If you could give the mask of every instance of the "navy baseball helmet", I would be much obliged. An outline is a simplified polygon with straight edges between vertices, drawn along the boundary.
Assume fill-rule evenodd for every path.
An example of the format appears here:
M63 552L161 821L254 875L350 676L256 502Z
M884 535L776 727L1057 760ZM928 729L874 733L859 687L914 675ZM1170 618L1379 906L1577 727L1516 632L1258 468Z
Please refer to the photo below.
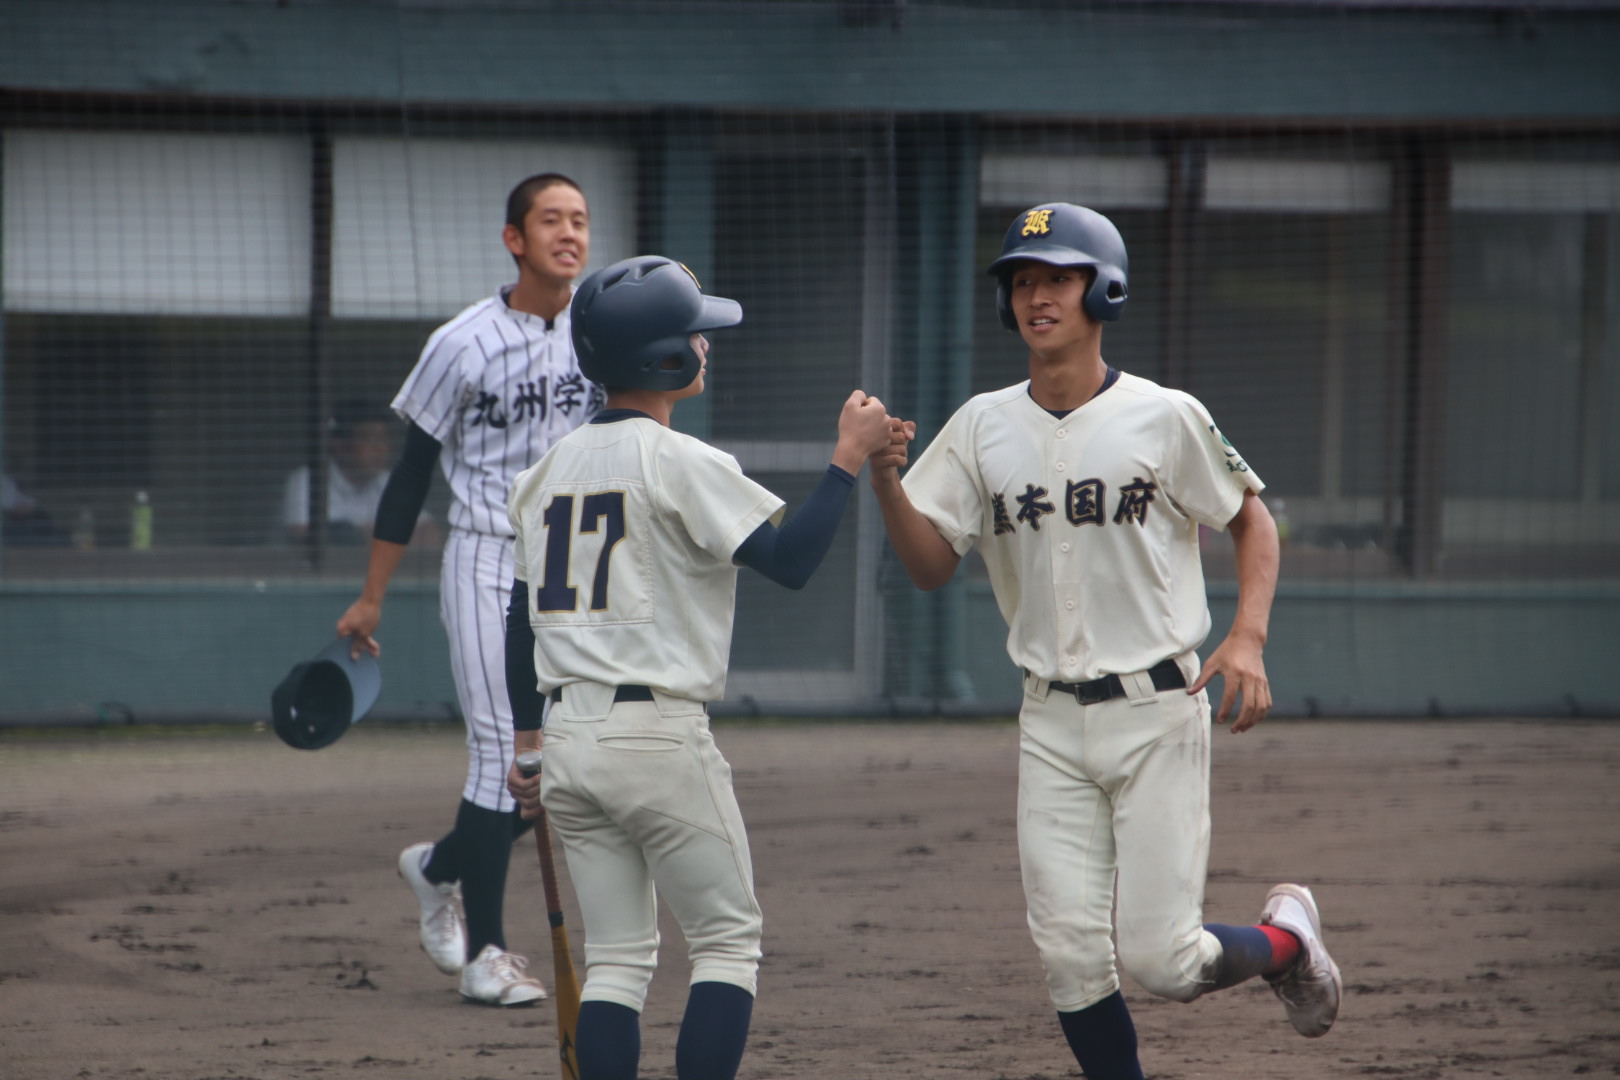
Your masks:
M350 656L352 640L342 636L322 650L313 660L298 663L275 689L271 699L275 733L285 742L296 749L315 750L332 744L371 709L380 693L381 677L376 658L363 650L358 660Z
M1088 208L1068 203L1047 203L1021 213L1006 232L1000 256L988 266L988 273L999 278L996 296L997 312L1007 330L1018 331L1010 300L1012 267L1020 260L1032 260L1056 266L1093 268L1096 274L1081 303L1086 314L1097 322L1118 320L1128 297L1128 266L1126 248L1119 231L1108 218Z
M703 294L695 276L681 263L658 256L639 256L622 260L589 275L578 287L571 304L571 335L582 373L603 387L668 391L687 387L700 373L701 359L689 344L692 333L737 325L742 321L742 306L735 301Z

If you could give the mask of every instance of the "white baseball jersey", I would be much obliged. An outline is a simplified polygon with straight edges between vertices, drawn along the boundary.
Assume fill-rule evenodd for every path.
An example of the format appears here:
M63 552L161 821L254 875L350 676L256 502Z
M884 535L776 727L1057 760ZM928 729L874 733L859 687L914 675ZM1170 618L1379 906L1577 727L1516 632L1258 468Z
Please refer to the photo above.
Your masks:
M732 456L637 413L624 418L585 425L559 441L541 461L518 477L510 494L517 574L528 583L539 687L546 692L579 679L609 685L642 684L697 702L723 698L733 621L737 569L732 557L743 540L784 506L782 500L745 476Z
M1199 646L1211 628L1196 532L1199 523L1222 530L1240 508L1244 490L1259 492L1265 486L1219 432L1204 407L1189 395L1122 372L1115 385L1059 420L1029 397L1027 382L969 399L954 415L902 480L909 498L960 555L980 546L999 607L1009 627L1008 652L1014 663L1044 680L1087 681L1109 673L1134 673Z
M581 375L571 342L569 312L565 308L548 327L545 319L508 307L509 286L498 295L469 307L432 334L417 364L392 403L393 410L437 440L444 447L439 461L453 496L448 516L451 527L498 536L511 536L505 499L513 477L536 461L558 439L600 409L603 398L600 389Z
M329 462L327 492L327 521L348 523L368 533L375 522L377 508L389 478L388 472L383 471L358 487L349 480L335 462ZM284 487L282 522L288 526L308 526L309 470L307 465L294 470L288 477Z

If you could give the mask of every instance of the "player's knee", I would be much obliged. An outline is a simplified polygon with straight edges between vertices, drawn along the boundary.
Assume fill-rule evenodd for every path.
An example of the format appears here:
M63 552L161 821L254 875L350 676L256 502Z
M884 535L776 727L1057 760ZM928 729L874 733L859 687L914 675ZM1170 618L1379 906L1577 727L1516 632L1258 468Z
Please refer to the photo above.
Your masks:
M1180 952L1161 947L1143 946L1129 948L1122 942L1119 949L1120 966L1145 989L1154 995L1183 1003L1192 1002L1209 987L1201 978L1196 964L1190 964Z
M594 944L587 940L585 947L586 961L585 997L615 1002L639 1011L644 1003L657 963L658 938L609 945Z
M756 910L750 913L737 913L734 917L715 920L701 929L694 928L688 931L689 953L693 981L714 981L734 984L754 992L761 955L762 920Z

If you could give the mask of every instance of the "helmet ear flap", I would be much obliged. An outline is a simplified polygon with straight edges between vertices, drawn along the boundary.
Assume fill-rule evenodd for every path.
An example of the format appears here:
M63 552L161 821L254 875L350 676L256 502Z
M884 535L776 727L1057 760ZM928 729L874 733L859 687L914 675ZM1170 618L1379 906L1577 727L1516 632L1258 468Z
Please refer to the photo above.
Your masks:
M1083 300L1083 306L1087 315L1097 322L1115 321L1119 318L1128 296L1125 279L1110 267L1099 265L1094 268L1094 279Z
M678 390L688 385L696 378L701 366L701 360L691 346L688 338L672 337L653 344L648 350L648 358L641 368L642 376L649 387L664 390Z
M1010 294L1011 288L1010 275L1003 274L998 278L995 297L997 313L1001 323L1006 330L1017 333L1017 324L1016 317L1012 309Z

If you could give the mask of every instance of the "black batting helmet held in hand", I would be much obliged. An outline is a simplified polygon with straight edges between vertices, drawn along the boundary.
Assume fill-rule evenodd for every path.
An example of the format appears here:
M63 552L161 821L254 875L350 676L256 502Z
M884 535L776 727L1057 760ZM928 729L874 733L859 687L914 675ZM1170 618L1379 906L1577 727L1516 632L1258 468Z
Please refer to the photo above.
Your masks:
M1086 314L1097 322L1118 320L1128 296L1128 267L1125 243L1110 219L1088 208L1068 203L1047 203L1021 213L1006 232L1000 257L989 265L988 273L999 278L996 297L998 315L1007 330L1018 331L1010 300L1010 276L1017 261L1030 260L1056 266L1093 268L1096 274L1081 303Z
M742 307L734 300L704 295L696 278L683 264L658 256L639 256L622 260L589 275L578 287L571 305L571 334L582 374L609 389L679 390L692 383L700 371L701 359L689 344L692 333L737 325L742 321Z
M272 713L276 735L295 749L316 750L333 744L370 710L380 693L381 675L377 660L362 649L359 658L350 656L353 644L349 637L339 637L319 653L315 659L297 664L272 692Z

